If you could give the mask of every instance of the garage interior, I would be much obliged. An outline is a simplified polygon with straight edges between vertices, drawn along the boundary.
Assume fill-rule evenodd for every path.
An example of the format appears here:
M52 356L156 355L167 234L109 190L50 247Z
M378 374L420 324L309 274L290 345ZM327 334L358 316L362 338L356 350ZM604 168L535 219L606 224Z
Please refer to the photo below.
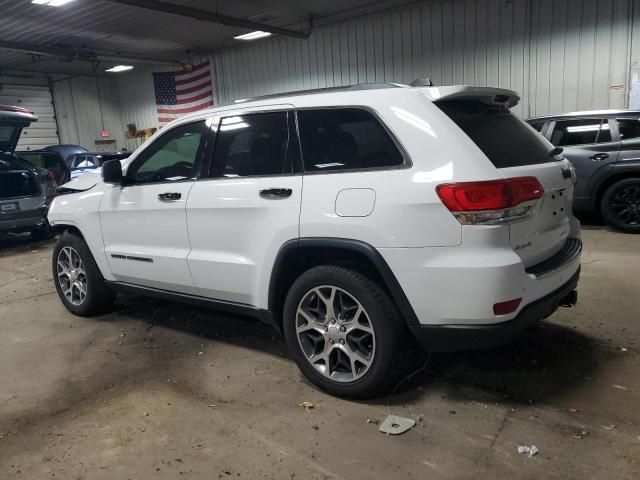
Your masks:
M9 479L286 478L308 479L435 478L640 478L640 409L639 236L614 231L596 215L581 217L584 247L578 305L560 310L504 347L493 350L431 355L428 367L406 381L390 397L358 402L333 398L309 384L287 356L285 343L274 330L256 320L138 296L127 296L111 314L88 319L72 316L59 301L52 281L51 254L56 240L35 241L25 234L0 238L0 477ZM59 1L0 0L0 105L26 107L40 118L22 133L18 150L36 150L52 144L79 144L91 151L136 150L159 125L152 73L179 71L208 62L214 106L263 95L365 83L402 83L427 77L436 85L494 86L516 90L523 99L513 111L522 118L586 110L640 109L640 0L306 0L301 2L240 0L77 0ZM416 427L402 435L386 436L377 429L389 412L416 420ZM535 445L540 452L532 457L517 453L521 445ZM271 34L248 40L234 38L257 30ZM134 67L122 72L107 72L115 66Z

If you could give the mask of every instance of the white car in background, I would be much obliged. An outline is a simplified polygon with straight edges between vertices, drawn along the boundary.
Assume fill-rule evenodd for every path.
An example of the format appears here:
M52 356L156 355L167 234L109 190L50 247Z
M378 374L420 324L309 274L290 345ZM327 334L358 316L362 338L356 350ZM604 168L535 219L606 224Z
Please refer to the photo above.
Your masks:
M334 395L363 398L386 392L397 382L416 343L431 351L483 348L506 342L527 326L552 314L560 304L574 305L580 268L580 228L570 209L575 175L569 163L543 138L508 110L520 100L513 91L492 88L361 85L255 99L187 115L163 128L122 164L118 160L104 163L101 177L90 173L64 186L70 193L53 201L48 221L63 233L53 253L53 278L62 303L74 314L89 315L106 310L120 291L158 296L258 317L283 332L291 355L310 381Z

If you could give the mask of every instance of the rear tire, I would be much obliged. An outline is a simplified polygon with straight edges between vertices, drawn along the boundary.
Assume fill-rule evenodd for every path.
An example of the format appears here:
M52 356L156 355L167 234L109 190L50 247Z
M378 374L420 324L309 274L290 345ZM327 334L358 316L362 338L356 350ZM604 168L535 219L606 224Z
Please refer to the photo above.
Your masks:
M62 302L71 313L81 316L88 316L106 312L111 308L115 299L114 292L108 289L97 265L86 243L81 237L65 232L59 239L53 251L52 266L54 283L58 294Z
M609 186L602 197L601 206L601 213L607 224L616 229L628 233L640 233L640 178L628 178L618 181Z
M307 270L293 283L286 297L283 314L284 332L289 352L304 375L315 385L333 395L348 398L368 398L383 395L392 389L404 373L414 347L414 343L401 319L396 307L387 293L376 283L362 274L340 266L324 265Z

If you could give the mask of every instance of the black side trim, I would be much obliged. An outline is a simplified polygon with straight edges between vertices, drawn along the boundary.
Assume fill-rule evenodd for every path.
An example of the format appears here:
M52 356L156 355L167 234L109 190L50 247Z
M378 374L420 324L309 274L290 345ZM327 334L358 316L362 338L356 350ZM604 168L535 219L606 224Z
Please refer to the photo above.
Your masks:
M553 314L559 306L574 305L578 299L576 289L580 274L579 268L571 279L555 291L544 297L525 306L514 319L495 324L473 325L469 324L441 325L423 325L410 327L411 332L419 343L425 350L435 352L444 352L482 349L495 347L509 342L527 327Z
M378 250L369 244L361 241L350 239L326 237L309 237L290 240L284 244L279 251L272 269L269 288L269 311L274 312L276 307L279 290L278 285L278 280L287 267L283 261L287 254L293 250L300 248L334 248L357 252L367 257L378 271L400 312L408 325L420 325L414 310L394 274Z
M119 282L107 281L106 284L109 288L117 292L149 296L188 304L223 311L232 314L250 316L258 319L270 325L275 326L271 312L249 305L240 303L217 300L195 295L168 291L151 287L136 285L124 282Z
M153 263L153 258L134 256L130 256L119 254L111 254L111 257L117 259L127 260L138 261L144 262Z
M532 274L539 277L559 269L564 265L572 261L579 256L582 250L582 243L580 239L576 238L568 238L561 250L551 257L535 265L529 267L524 270L528 274Z

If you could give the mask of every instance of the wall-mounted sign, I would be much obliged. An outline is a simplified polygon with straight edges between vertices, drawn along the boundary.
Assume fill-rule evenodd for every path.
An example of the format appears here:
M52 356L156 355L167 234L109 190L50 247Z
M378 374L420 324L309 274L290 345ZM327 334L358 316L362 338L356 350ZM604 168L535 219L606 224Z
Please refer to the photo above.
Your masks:
M101 133L101 137L110 137L110 131L108 130L102 130Z

